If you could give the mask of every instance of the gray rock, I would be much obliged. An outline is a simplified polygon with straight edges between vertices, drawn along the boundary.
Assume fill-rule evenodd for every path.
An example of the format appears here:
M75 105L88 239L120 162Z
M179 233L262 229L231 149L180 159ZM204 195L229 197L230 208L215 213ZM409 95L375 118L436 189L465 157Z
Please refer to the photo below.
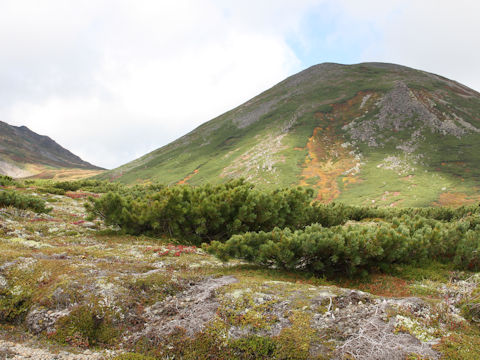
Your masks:
M6 289L8 287L8 283L6 279L1 274L0 277L0 289Z
M93 222L85 222L81 224L82 227L87 228L95 228L98 226Z
M234 276L224 276L219 278L209 278L202 282L191 287L187 290L175 296L170 297L161 302L156 303L145 310L145 314L146 324L144 330L139 332L132 337L136 338L145 335L150 338L160 338L169 334L178 328L184 328L188 336L192 336L202 330L205 325L214 318L219 305L214 292L221 287L238 281ZM187 299L196 301L186 301Z
M68 309L54 311L43 308L33 308L28 314L25 321L28 328L32 333L38 334L45 331L48 333L52 333L55 329L55 325L59 318L66 316L70 313L70 310Z

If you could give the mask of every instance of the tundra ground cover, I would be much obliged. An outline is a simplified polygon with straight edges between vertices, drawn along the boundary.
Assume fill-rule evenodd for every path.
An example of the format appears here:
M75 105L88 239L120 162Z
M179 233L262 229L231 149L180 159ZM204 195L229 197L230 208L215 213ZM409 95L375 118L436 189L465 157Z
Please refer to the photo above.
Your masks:
M274 358L279 359L382 358L387 352L391 358L438 358L443 354L452 358L474 358L478 353L479 330L476 324L480 278L475 272L457 269L452 262L394 263L385 274L374 268L363 278L322 274L306 270L265 267L237 260L224 263L199 248L182 244L180 238L128 235L115 226L107 226L100 220L87 220L83 197L38 193L36 188L15 189L16 192L45 200L53 209L47 214L7 207L0 208L0 355L19 359L29 354L32 358L55 357L62 359L172 359L237 359ZM317 219L327 228L353 222L352 226L371 213L338 205L328 207L323 205L317 211ZM419 209L417 215L444 221L472 216L471 211ZM364 226L375 226L370 218ZM79 194L87 190L78 188Z

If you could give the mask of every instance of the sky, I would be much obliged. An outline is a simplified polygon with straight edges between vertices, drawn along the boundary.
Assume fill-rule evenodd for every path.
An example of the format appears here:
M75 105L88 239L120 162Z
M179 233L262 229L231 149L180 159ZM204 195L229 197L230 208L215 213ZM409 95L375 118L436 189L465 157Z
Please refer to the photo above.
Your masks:
M478 19L480 4L477 0L217 0L0 0L0 120L16 126L24 125L41 135L47 135L86 161L107 168L114 168L167 144L205 122L239 105L286 78L312 65L324 62L350 64L368 61L392 62L439 74L480 91L480 23Z

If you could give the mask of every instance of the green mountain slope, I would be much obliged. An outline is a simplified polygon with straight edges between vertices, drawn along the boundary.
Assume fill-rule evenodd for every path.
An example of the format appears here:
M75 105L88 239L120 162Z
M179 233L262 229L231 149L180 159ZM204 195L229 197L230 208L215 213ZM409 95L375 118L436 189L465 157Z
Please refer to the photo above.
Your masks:
M432 74L393 64L365 63L351 66L327 63L311 67L287 79L242 105L206 123L179 139L134 161L100 176L127 183L155 181L198 184L207 182L218 183L236 177L244 177L252 182L269 186L303 185L316 188L318 200L327 202L334 200L357 204L374 204L396 206L469 203L479 199L480 167L480 94L454 81Z
M43 174L48 177L53 177L60 171L66 174L71 175L74 168L77 175L81 173L91 176L99 173L100 168L84 161L80 158L64 148L48 137L40 135L23 126L17 127L0 121L0 174L3 174L15 177L22 177Z

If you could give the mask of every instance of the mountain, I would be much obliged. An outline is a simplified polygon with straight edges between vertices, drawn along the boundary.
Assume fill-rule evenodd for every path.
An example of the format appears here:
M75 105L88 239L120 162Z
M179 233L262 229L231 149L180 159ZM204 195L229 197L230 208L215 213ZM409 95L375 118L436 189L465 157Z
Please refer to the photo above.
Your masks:
M0 174L3 174L15 177L23 177L32 176L48 178L71 178L97 175L102 169L84 161L80 158L64 148L48 137L40 135L32 131L25 126L13 126L0 121Z
M128 183L154 181L198 184L208 182L216 183L239 177L267 186L303 185L313 187L320 201L327 202L334 200L356 204L371 204L393 206L421 206L435 204L455 205L480 201L480 94L459 83L437 75L394 64L378 63L365 63L354 65L323 63L309 68L287 79L240 106L204 124L177 140L121 167L105 173L101 177Z

